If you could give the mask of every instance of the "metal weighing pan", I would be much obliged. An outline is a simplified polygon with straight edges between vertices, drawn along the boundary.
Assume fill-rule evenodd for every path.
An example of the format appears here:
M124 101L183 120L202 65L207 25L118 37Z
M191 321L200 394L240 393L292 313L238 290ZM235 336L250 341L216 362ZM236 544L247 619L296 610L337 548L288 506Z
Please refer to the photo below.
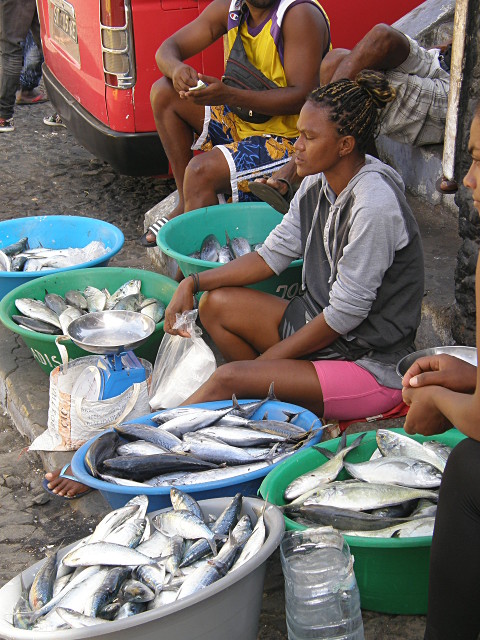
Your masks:
M68 328L68 336L73 342L86 351L97 354L113 355L136 348L148 339L155 329L155 323L150 317L137 312L121 310L111 310L86 314L71 322Z
M422 357L443 354L451 355L477 366L477 351L475 347L455 345L452 346L442 346L425 349L417 351L406 356L399 361L396 368L397 374L402 377L414 362L418 359Z

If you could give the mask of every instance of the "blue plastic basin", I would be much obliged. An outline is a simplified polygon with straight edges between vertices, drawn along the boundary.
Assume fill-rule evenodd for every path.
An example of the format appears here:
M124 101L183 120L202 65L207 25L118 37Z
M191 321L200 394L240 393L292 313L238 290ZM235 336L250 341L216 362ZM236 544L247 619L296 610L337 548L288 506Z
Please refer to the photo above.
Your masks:
M79 481L86 485L99 490L103 496L114 509L122 506L135 495L144 494L149 497L149 511L171 506L170 495L170 487L147 487L143 489L139 487L115 485L93 477L89 472L84 461L86 453L92 443L101 434L87 442L75 452L71 464L72 472ZM255 496L264 477L281 461L273 465L232 478L193 485L173 485L194 496L196 500L233 496L239 492L244 496ZM311 446L320 442L323 436L323 430L318 428L321 424L316 415L309 411L299 406L274 400L266 402L251 418L260 420L267 411L270 419L285 420L285 415L282 410L293 412L302 412L295 421L296 425L308 430L316 423L317 432L306 446ZM191 406L215 409L231 406L231 400L195 404ZM157 426L151 418L154 413L132 422ZM240 404L252 401L243 399Z
M52 249L83 248L94 240L103 242L107 250L106 254L96 259L68 267L57 269L47 269L36 272L8 272L0 271L0 299L16 287L39 277L54 273L95 266L106 266L111 258L120 251L124 243L124 236L121 230L109 223L98 219L80 216L54 215L42 215L8 220L0 222L0 249L16 242L25 236L29 238L30 248L44 247Z

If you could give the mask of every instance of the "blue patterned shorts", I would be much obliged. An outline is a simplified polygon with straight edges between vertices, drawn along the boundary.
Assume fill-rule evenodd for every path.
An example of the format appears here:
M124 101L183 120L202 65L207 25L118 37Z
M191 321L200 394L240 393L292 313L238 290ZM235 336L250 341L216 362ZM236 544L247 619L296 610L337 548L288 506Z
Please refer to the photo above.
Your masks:
M227 106L205 107L205 118L203 132L197 139L192 148L208 151L215 147L222 151L230 168L230 180L232 192L231 201L236 202L259 201L249 190L248 183L258 177L270 175L287 162L293 154L296 139L270 135L257 135L241 140L237 133L234 115Z

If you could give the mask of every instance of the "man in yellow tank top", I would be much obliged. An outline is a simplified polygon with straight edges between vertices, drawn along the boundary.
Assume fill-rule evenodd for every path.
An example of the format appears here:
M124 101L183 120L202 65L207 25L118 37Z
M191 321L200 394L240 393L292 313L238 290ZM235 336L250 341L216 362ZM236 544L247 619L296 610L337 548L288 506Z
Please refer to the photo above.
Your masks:
M178 206L165 217L153 224L139 241L145 246L154 246L157 232L171 218L194 209L215 204L231 197L232 201L255 199L248 191L248 182L258 175L269 174L286 162L293 152L293 145L298 135L296 126L298 115L307 95L318 83L320 62L331 46L328 18L317 0L213 0L197 18L162 43L156 54L157 65L164 76L152 86L151 99L157 129L172 169L179 195ZM249 63L269 81L274 83L275 88L256 90L228 85L217 78L202 75L183 61L202 51L219 38L226 35L226 54L230 53L239 29L242 43ZM265 122L257 123L246 120L238 115L238 109L265 116ZM194 156L192 149L201 149L209 152ZM196 89L200 79L207 87Z

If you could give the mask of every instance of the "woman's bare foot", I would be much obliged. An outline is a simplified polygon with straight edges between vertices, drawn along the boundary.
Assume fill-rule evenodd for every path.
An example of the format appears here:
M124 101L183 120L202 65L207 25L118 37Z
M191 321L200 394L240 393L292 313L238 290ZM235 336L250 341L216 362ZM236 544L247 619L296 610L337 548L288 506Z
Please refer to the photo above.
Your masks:
M184 213L184 211L183 202L181 206L180 203L174 209L166 215L164 217L170 220ZM156 235L150 231L148 231L146 235L146 239L148 243L156 242Z
M48 487L51 491L59 496L66 497L71 497L78 496L89 491L90 487L71 479L60 477L61 469L54 470L56 471L46 473L45 477L48 482ZM71 470L69 465L66 470L67 471Z

